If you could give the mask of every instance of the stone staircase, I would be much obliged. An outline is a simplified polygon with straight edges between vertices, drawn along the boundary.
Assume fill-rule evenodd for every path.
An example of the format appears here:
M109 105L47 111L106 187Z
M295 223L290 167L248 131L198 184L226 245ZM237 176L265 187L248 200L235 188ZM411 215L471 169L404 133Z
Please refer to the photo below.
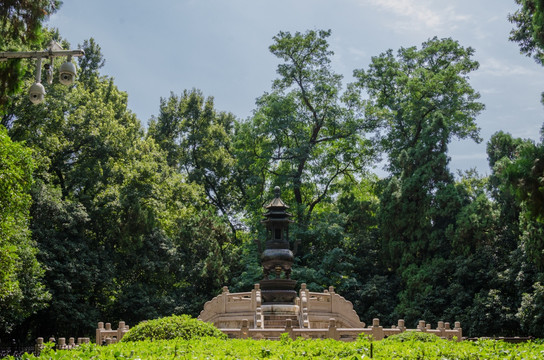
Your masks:
M299 328L299 323L298 316L290 314L268 314L264 313L264 329L277 328L285 328L287 321L287 319L291 319L291 326L294 328Z
M287 325L287 320L290 319L291 321L291 326L294 328L299 328L298 306L289 304L273 304L269 305L265 304L262 306L264 325L264 329L272 329L283 328Z

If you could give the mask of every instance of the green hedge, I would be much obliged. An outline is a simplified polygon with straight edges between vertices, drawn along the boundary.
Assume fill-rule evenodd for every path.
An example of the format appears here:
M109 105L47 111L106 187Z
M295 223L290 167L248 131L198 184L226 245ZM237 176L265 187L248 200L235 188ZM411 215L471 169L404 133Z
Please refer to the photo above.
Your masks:
M179 338L187 340L204 337L214 337L222 339L226 339L226 335L211 324L193 318L187 315L178 316L174 315L172 316L142 322L133 328L122 338L121 342L128 342L148 340L167 340Z
M387 360L391 359L460 360L484 360L529 359L542 360L544 352L544 345L541 341L512 344L499 341L488 340L475 342L467 341L458 342L439 339L435 341L418 341L414 338L409 341L372 341L367 338L361 338L353 342L345 342L328 339L303 340L299 339L293 341L284 336L281 341L240 339L223 340L211 337L204 337L191 340L176 339L172 340L144 341L112 344L108 346L101 346L94 344L85 345L75 350L56 351L49 349L45 350L38 359L74 360L72 359L89 360L135 359L146 360L181 359L223 359L227 360L284 359L300 360L315 359L338 359L357 360L376 359ZM23 359L37 359L31 354Z
M440 340L440 338L434 334L422 332L411 331L408 331L395 335L390 336L384 341L395 342L417 341L422 342L436 342Z

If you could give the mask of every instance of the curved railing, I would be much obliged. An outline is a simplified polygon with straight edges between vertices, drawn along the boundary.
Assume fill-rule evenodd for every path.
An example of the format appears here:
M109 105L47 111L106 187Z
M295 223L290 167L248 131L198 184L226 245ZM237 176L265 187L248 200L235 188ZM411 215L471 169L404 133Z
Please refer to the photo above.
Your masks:
M300 305L301 328L306 328L325 327L330 318L336 318L340 324L346 327L361 328L365 327L365 324L359 320L359 317L353 308L353 304L335 292L333 286L321 293L307 291L306 284L302 283L300 292L301 306Z

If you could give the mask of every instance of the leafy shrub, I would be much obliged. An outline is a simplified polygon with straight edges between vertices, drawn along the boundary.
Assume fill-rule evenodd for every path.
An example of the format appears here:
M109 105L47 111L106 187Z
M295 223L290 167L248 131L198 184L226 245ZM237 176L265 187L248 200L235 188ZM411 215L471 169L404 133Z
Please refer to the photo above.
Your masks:
M188 315L184 315L178 316L174 315L172 316L141 322L133 328L123 337L121 341L126 342L149 340L167 340L179 338L187 340L204 337L214 337L222 339L226 339L226 335L211 324L193 318Z
M426 342L436 342L440 340L440 338L434 334L416 331L408 331L395 335L389 336L386 341L399 342L413 341Z

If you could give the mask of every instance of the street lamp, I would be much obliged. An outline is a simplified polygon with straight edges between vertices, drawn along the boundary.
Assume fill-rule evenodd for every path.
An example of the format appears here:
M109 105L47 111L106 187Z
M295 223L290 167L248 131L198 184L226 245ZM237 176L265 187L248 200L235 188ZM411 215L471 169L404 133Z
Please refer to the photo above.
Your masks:
M20 58L37 58L36 69L36 74L35 83L29 88L29 96L32 103L37 104L43 102L45 94L45 89L41 83L41 77L42 59L50 59L50 63L45 65L48 84L51 84L53 79L52 75L53 71L52 66L54 57L58 57L67 56L67 61L62 64L59 70L59 83L66 85L71 85L75 81L76 73L76 66L71 62L72 56L84 56L84 51L80 49L76 50L63 50L61 46L54 41L51 41L49 49L42 51L10 52L0 52L0 61L5 61L9 59Z

